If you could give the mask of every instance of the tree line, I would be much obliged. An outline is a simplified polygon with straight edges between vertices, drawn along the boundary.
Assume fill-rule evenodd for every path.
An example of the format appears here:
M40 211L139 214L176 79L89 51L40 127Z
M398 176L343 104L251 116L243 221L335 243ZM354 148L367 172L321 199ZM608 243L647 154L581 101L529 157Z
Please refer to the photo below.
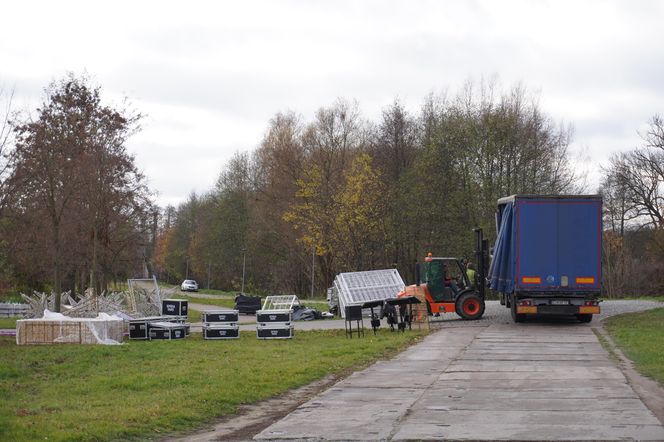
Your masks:
M520 85L505 89L490 83L468 83L455 94L428 94L416 113L409 112L397 98L373 120L364 117L357 101L339 99L306 118L294 112L277 113L269 120L263 138L253 152L238 152L225 164L211 190L201 195L193 194L177 207L158 207L125 144L140 129L141 114L125 106L109 106L102 101L100 88L86 78L70 75L47 86L41 106L31 115L11 113L12 95L0 90L0 220L0 290L106 291L112 281L155 275L163 282L179 283L186 278L198 280L202 287L239 291L245 271L245 291L255 293L323 294L339 272L396 267L407 282L414 280L414 262L428 253L473 259L473 227L482 227L491 241L495 238L495 207L497 198L518 193L541 194L579 193L586 190L571 166L570 145L573 128L554 121L540 109L537 98ZM639 294L652 294L663 288L664 214L662 203L664 176L664 132L662 118L655 116L643 136L643 147L612 156L600 188L605 203L604 288L609 297L629 294L637 282Z
M262 142L252 153L237 153L222 171L213 189L203 195L193 195L177 208L168 208L164 227L157 236L154 265L162 280L178 281L186 277L195 278L204 286L238 290L245 260L248 286L263 292L309 294L313 278L316 294L322 294L339 272L396 267L406 280L414 280L414 261L430 250L438 255L472 257L472 227L483 227L490 236L495 235L494 212L497 198L516 193L556 194L581 190L570 164L571 127L556 123L541 111L536 99L520 86L502 92L492 84L469 84L455 96L432 94L424 98L420 111L411 115L398 99L384 109L376 122L364 118L357 102L341 99L318 110L309 121L293 112L277 113L269 122Z

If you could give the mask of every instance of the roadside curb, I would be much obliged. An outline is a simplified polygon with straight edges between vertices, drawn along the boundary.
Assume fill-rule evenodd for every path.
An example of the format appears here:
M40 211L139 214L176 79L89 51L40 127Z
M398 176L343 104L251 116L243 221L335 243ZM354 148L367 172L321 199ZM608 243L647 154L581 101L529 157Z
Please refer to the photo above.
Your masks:
M610 351L618 360L617 366L625 376L628 383L642 400L648 408L659 420L664 426L664 388L656 381L641 374L635 369L634 364L621 350L612 339L608 332L604 328L602 324L594 325L591 328L603 338L608 346Z

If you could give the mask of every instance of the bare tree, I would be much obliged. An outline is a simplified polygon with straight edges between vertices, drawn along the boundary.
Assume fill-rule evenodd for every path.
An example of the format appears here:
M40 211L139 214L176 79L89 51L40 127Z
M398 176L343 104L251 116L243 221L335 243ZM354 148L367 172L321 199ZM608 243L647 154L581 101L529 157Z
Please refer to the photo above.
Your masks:
M12 112L13 96L13 91L7 92L0 87L0 213L2 213L2 208L6 201L6 196L9 192L6 187L7 183L6 179L8 174L11 162L11 150L13 138L13 132L10 121Z
M85 78L78 78L71 75L60 81L52 83L46 90L46 97L35 119L15 126L16 145L12 170L8 181L14 190L11 197L12 210L18 219L42 219L33 223L37 230L29 233L40 238L34 241L36 247L32 252L36 262L45 256L51 258L52 289L56 294L56 307L59 311L63 280L81 261L90 272L91 285L98 291L106 282L99 283L98 275L101 269L105 274L114 255L117 259L118 250L126 250L127 240L118 236L132 234L139 227L142 214L149 205L148 193L130 155L125 152L124 142L136 129L140 115L133 115L101 104L100 87L91 87Z
M664 256L664 124L661 118L656 115L650 120L648 130L642 134L643 145L630 151L612 155L608 167L603 170L605 175L601 189L604 199L604 216L605 226L611 229L605 233L604 244L604 258L606 271L604 277L604 284L609 296L622 293L622 288L634 285L635 281L640 280L639 289L646 293L659 290L664 283L661 274L661 263Z

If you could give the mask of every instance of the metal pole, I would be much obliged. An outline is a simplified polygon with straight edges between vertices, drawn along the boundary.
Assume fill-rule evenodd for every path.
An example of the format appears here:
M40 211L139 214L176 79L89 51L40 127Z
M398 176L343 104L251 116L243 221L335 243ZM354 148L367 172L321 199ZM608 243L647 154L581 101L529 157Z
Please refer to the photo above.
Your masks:
M245 274L246 254L246 250L244 249L242 249L243 255L243 260L242 279L242 285L241 292L243 296L244 294L245 278Z
M211 265L211 261L208 261L207 278L207 289L210 289L210 279Z
M315 246L316 245L312 246L312 260L311 281L311 293L310 298L313 299L314 295L314 287L315 267Z

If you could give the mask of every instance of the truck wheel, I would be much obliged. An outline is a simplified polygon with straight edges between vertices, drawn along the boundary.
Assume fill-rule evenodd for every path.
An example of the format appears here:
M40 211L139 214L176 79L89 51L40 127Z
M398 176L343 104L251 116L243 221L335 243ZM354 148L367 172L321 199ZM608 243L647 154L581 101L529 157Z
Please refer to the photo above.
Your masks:
M485 302L478 294L470 292L462 295L457 298L455 305L456 312L463 320L475 320L481 318L485 310Z
M516 308L517 304L515 295L512 295L510 299L510 310L512 318L515 323L520 323L525 321L526 314L519 314L516 312Z
M577 314L575 315L578 320L583 323L588 323L592 321L593 317L593 315L591 314Z

